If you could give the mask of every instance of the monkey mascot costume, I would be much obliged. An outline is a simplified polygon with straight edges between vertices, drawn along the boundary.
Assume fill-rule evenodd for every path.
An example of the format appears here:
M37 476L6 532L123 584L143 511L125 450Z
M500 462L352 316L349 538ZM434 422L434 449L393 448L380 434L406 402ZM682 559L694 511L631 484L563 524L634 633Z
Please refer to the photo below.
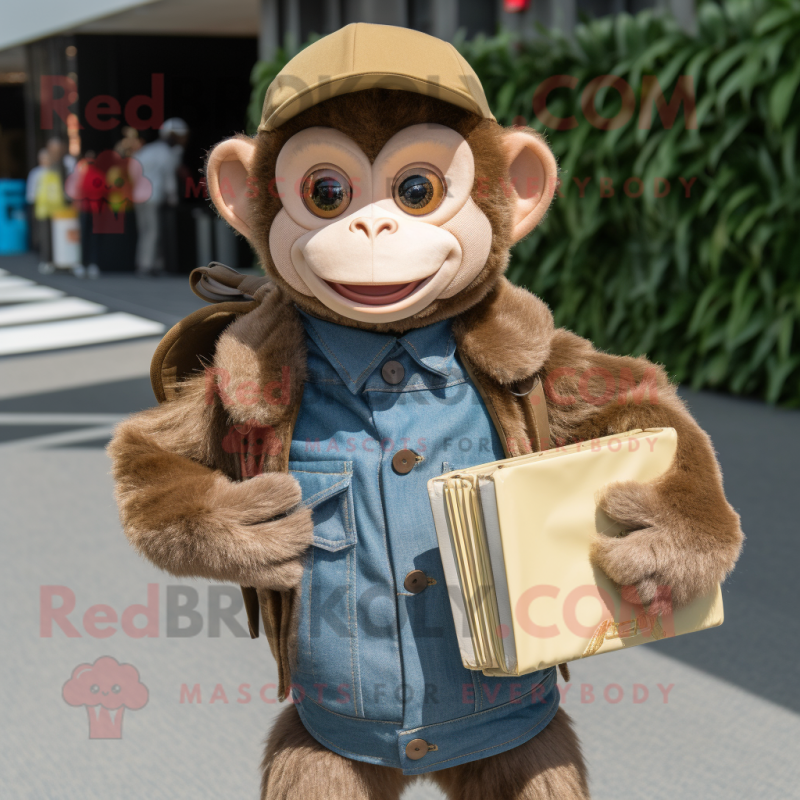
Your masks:
M557 165L543 137L529 128L504 129L494 120L476 75L451 45L422 33L388 26L354 23L316 42L292 59L268 89L258 133L224 140L207 157L208 190L218 213L253 245L269 279L246 278L220 265L194 271L195 291L212 302L168 333L156 354L153 378L160 405L121 423L110 446L124 531L137 550L168 573L241 584L253 637L261 619L279 670L279 696L290 699L269 736L263 763L263 799L395 800L420 775L430 776L450 799L588 798L586 771L576 735L559 702L555 668L512 678L490 678L462 666L425 483L442 472L637 428L670 426L678 430L678 453L671 469L653 484L615 483L602 498L602 508L631 533L595 542L595 564L619 585L634 587L652 613L663 599L656 587L668 587L676 607L706 593L732 569L742 542L738 516L727 503L711 442L688 413L663 370L644 359L609 355L555 323L545 303L503 277L511 246L532 231L548 210L557 183Z

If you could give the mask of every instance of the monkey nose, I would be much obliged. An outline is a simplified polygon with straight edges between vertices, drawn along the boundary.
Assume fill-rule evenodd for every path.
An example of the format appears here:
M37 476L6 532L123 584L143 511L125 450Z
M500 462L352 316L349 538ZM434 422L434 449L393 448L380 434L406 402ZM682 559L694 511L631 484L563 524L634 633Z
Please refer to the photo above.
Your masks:
M369 240L373 240L381 233L394 234L398 229L398 223L393 219L388 217L375 219L360 217L353 220L349 226L349 230L354 233L361 232L365 234Z

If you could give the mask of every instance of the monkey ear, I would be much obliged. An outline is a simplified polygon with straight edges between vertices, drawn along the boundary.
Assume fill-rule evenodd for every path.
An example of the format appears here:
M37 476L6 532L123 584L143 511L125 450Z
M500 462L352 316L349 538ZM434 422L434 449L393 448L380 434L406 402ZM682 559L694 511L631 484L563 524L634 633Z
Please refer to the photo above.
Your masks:
M208 158L206 166L206 174L208 191L212 201L218 212L230 225L247 238L251 239L249 194L252 198L253 194L247 182L256 143L252 139L235 137L224 141L215 146Z
M557 180L557 165L553 155L543 138L533 131L514 129L507 132L504 137L508 172L514 192L515 209L512 230L512 239L515 244L534 229L546 212L554 196Z

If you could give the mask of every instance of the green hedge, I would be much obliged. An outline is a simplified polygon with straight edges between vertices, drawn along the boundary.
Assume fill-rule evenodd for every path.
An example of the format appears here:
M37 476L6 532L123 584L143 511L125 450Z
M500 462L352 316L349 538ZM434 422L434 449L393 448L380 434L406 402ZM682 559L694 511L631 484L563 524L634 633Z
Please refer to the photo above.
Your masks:
M521 42L506 34L457 44L478 73L499 123L510 125L523 120L546 134L560 165L561 185L557 199L541 227L514 249L509 277L546 299L558 322L591 339L599 347L621 353L645 354L664 365L677 380L800 407L800 231L797 226L800 195L796 151L800 113L800 2L794 0L701 2L696 37L682 32L671 18L650 12L596 20L577 27L573 41L545 29L532 41ZM629 122L611 131L589 123L581 108L581 90L601 74L623 77L633 92L636 107ZM681 107L670 129L664 127L651 99L652 126L640 128L642 77L656 75L668 102L680 76L692 76L696 101L696 126ZM548 129L532 112L534 93L544 79L557 74L577 78L577 87L553 89L546 104L550 113L562 118L574 115L577 124L569 130ZM283 54L273 63L254 67L250 126L257 124L264 90L287 56ZM619 91L602 88L595 97L597 112L610 119L623 108Z

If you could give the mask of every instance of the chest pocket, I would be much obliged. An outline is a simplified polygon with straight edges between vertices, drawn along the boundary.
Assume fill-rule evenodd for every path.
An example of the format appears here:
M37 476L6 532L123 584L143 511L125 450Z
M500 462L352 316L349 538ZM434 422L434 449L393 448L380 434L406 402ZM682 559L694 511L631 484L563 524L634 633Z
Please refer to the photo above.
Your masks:
M313 546L335 553L356 543L355 513L353 503L352 476L352 461L325 461L323 462L290 462L289 471L300 483L302 494L302 504L312 509L314 526Z
M301 605L298 618L297 649L294 681L316 701L340 714L359 716L356 689L360 683L358 679L358 625L356 603L356 554L357 536L353 498L353 461L314 461L310 462L289 462L289 472L299 481L302 492L302 503L313 510L314 531L312 544L307 555L301 591Z

